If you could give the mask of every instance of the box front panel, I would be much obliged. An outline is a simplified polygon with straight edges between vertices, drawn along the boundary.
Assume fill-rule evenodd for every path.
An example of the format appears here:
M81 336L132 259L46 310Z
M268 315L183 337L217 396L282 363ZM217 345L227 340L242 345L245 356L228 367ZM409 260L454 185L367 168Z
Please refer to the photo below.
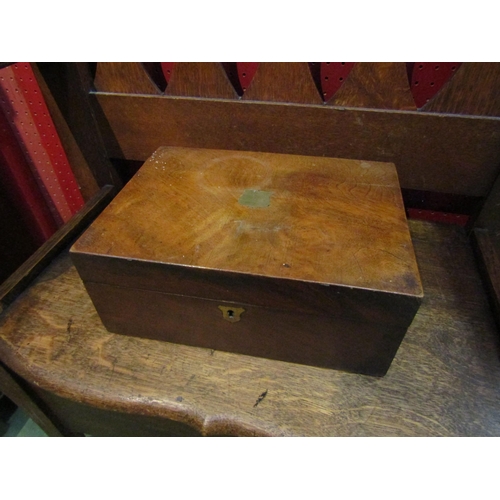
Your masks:
M239 302L263 307L323 316L331 316L348 321L359 321L376 324L384 324L391 327L409 327L420 305L420 297L347 287L329 286L297 280L279 279L256 275L228 273L213 269L203 269L185 266L168 265L151 262L74 253L72 257L83 282L96 282L123 288L142 289L156 292L194 297L205 299ZM404 275L401 280L410 280L411 276Z
M405 333L405 328L362 322L347 321L333 316L306 314L236 303L195 298L86 282L87 289L106 328L112 332L261 357L379 376L386 373Z

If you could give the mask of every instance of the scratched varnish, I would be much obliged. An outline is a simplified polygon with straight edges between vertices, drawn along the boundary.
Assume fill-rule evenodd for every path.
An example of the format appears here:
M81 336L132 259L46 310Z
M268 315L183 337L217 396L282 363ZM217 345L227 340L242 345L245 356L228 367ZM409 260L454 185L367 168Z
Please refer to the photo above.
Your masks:
M318 157L248 152L163 147L157 150L71 249L73 261L106 328L112 332L281 360L374 375L385 374L419 306L423 293L394 164Z

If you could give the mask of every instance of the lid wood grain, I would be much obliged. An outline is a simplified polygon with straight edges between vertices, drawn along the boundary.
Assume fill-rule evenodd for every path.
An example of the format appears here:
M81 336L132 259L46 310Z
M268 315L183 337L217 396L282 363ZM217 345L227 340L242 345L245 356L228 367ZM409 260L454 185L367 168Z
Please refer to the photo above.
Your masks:
M73 247L72 252L106 256L304 281L421 296L422 289L403 204L395 166L387 163L305 156L233 151L164 147L157 150Z

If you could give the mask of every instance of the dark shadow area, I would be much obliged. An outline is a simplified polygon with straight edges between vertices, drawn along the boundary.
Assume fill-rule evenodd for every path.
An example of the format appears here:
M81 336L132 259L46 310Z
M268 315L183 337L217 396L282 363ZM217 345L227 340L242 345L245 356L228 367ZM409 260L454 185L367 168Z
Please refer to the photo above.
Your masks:
M475 216L481 207L483 201L482 197L469 196L463 195L406 189L402 189L403 200L406 208L436 211L464 215Z
M321 63L319 62L309 62L308 65L315 84L318 91L322 98L324 97L323 94L322 86L321 81Z
M165 92L166 86L167 86L167 82L163 73L160 62L143 62L142 64L150 77L156 85L160 90L161 92Z
M114 158L109 159L116 170L124 186L131 179L143 164L143 161L130 160Z
M241 97L244 92L241 84L239 80L237 68L237 62L221 62L222 65L230 81L237 93Z

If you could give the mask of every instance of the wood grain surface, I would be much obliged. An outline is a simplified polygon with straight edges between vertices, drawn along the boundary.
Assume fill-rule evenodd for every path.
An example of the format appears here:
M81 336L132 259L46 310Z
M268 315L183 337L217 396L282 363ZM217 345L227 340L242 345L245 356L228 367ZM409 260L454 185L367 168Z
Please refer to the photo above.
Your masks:
M423 294L394 164L315 157L201 149L159 148L70 250L100 317L110 331L222 350L375 375L384 375L416 310ZM237 325L224 320L219 306L246 311ZM255 194L267 196L263 205L252 206L251 199ZM263 290L279 289L278 294L267 293L267 302L262 302ZM178 273L185 275L179 287Z
M94 85L97 90L109 92L129 93L140 94L159 94L162 92L151 78L142 63L138 62L98 62L96 73L94 80Z
M227 302L236 301L263 307L270 307L299 313L324 315L334 314L347 320L356 320L391 325L407 326L415 312L415 295L400 295L396 301L391 293L375 293L368 289L343 287L341 295L327 287L298 280L284 279L277 279L257 275L175 265L170 265L131 259L126 259L72 252L72 259L77 264L80 275L84 281L98 281L117 287L137 288L161 293L200 297Z
M322 99L311 74L308 63L291 63L265 62L259 64L258 68L250 84L242 96L244 100L266 101L311 104L322 104Z
M211 62L197 63L193 62L185 63L179 62L174 65L165 94L173 96L183 96L213 98L238 99L238 96L227 75L221 63L215 62Z
M127 435L160 434L162 421L187 425L200 434L355 436L494 436L500 434L500 366L495 326L466 234L462 228L410 220L410 227L423 282L425 298L386 376L380 379L234 354L112 334L103 327L79 277L66 254L55 261L30 289L3 313L0 319L0 357L14 370L42 390L54 394L50 399L64 398L69 404L58 406L64 417L82 432L90 427L107 435L120 432L128 423ZM75 416L78 409L95 421ZM103 428L107 413L115 417L108 420L109 428ZM141 428L141 417L152 424Z
M411 92L405 63L369 62L357 62L340 88L327 103L331 105L385 109L416 110L416 106Z
M342 159L220 150L163 147L157 150L74 245L73 252L254 275L272 278L307 282L311 288L314 283L352 287L409 295L421 296L421 289L396 171L393 164ZM241 199L246 192L269 193L269 207L253 207L242 204ZM102 281L96 275L92 281Z
M110 134L106 136L108 156L145 161L158 148L164 145L199 148L209 148L336 157L391 162L396 164L402 188L479 196L486 196L498 174L500 153L500 123L499 119L455 116L430 113L362 109L260 102L117 95L99 93L95 95L110 129Z
M443 87L422 109L428 111L469 115L500 116L500 63L483 63L465 62L457 69L455 74Z

